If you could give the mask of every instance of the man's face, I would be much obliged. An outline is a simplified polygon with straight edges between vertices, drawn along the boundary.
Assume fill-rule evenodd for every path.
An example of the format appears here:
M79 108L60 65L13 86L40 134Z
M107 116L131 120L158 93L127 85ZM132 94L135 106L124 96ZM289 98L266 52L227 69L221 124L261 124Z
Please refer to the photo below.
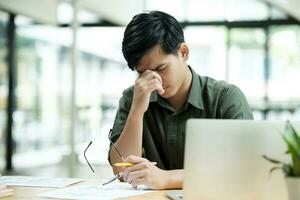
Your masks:
M166 54L159 45L157 45L151 49L142 57L137 66L136 69L140 76L147 70L151 70L157 73L161 77L162 81L162 86L165 91L165 93L161 96L166 99L170 98L176 95L180 89L186 77L187 64L186 64L187 56L181 56L183 55L181 51L182 46L178 49L177 55L170 54Z

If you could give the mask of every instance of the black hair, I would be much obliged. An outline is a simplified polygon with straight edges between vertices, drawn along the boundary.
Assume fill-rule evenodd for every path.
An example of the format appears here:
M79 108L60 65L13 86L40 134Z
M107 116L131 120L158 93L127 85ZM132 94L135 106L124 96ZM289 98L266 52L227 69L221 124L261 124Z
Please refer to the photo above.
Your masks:
M146 54L148 50L157 45L160 45L163 50L166 54L176 54L180 44L184 42L184 36L182 28L179 22L172 16L166 13L159 11L152 11L149 13L142 13L134 16L130 22L127 26L125 30L122 45L122 51L125 58L130 69L134 70L140 59Z

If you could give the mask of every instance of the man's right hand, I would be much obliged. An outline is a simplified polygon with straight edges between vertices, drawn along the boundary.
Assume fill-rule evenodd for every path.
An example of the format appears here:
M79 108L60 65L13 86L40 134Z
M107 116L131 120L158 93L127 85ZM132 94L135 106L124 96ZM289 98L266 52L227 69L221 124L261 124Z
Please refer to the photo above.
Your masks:
M146 111L148 108L149 104L150 96L153 91L156 91L159 95L163 95L165 91L164 90L162 86L162 80L158 73L155 72L150 70L145 70L147 71L143 72L135 82L133 100L131 107L131 112L142 116Z

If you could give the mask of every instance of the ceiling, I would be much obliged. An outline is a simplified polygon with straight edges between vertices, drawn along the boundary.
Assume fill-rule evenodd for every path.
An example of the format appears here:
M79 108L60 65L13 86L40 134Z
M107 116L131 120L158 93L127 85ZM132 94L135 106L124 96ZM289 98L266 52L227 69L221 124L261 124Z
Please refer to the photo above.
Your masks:
M272 4L273 5L279 8L295 18L299 20L300 20L300 0L265 0Z
M10 12L27 16L41 23L50 24L57 24L57 12L58 0L0 0L0 8L6 10Z
M85 18L97 20L104 19L116 24L126 25L135 14L147 10L161 10L169 13L175 16L180 21L191 21L195 20L218 21L226 20L233 21L237 19L247 19L247 16L251 16L258 19L264 19L267 12L266 6L264 5L266 1L293 17L300 20L300 0L209 0L205 1L193 0L77 0L80 10L86 10L96 16L95 18L91 15ZM0 8L29 17L38 22L57 25L62 22L58 18L68 19L67 24L71 21L72 17L70 4L71 0L0 0ZM62 3L69 4L69 15L65 16L68 12L66 9L59 9Z

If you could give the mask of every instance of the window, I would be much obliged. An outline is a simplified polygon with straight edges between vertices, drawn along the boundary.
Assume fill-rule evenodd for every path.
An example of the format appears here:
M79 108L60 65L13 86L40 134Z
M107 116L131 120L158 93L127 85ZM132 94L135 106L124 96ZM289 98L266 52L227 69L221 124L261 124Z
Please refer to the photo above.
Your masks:
M68 28L59 28L43 25L31 25L18 28L18 77L17 96L18 106L16 114L16 128L14 134L16 139L17 149L14 159L15 166L29 167L58 163L69 150L68 136L70 129L70 114L71 76L70 53L71 33ZM90 160L95 163L108 164L107 159L108 142L107 135L109 130L112 126L118 103L124 89L133 84L136 76L126 65L121 52L121 41L124 28L81 28L78 33L78 48L79 52L77 68L76 87L76 100L77 118L75 136L75 149L81 161L83 150L91 139L95 144L91 148L89 154ZM34 161L26 159L34 154L36 159Z
M221 27L222 28L208 27L186 27L184 31L185 31L185 38L188 45L189 45L190 51L188 63L198 74L205 76L209 76L215 79L221 80L225 80L226 53L226 35L225 28Z
M265 20L268 18L269 12L265 2L254 0L226 0L226 18L228 21L257 20Z
M63 88L65 93L69 94L68 79L64 79L64 72L68 66L59 63L58 53L65 43L62 44L54 38L58 37L62 39L69 36L68 31L59 31L58 28L44 25L28 25L24 26L18 22L16 47L17 51L17 108L15 115L15 122L14 137L16 141L16 152L13 162L16 167L29 167L54 163L61 159L61 155L66 151L66 139L69 122L68 120L69 114L67 110L70 107L64 105L64 96L59 93L59 89ZM35 156L34 160L28 158Z
M272 68L271 68L269 88L269 96L271 101L290 101L291 104L294 101L299 101L300 99L299 79L300 69L300 30L299 26L284 26L282 27L272 27L271 31L270 42L270 55Z
M186 15L187 15L186 19L189 21L223 21L225 18L224 13L225 15L225 8L226 0L213 0L205 1L193 0L184 1L186 2L187 11Z
M117 27L113 28L80 28L78 35L78 42L81 49L85 49L91 51L94 56L81 56L78 75L78 95L79 123L82 130L76 133L76 150L80 156L80 162L85 163L82 153L90 140L94 143L89 150L89 158L92 163L104 165L108 165L107 154L109 145L108 132L112 128L115 115L118 107L119 99L121 97L123 90L134 84L137 74L128 68L122 54L121 47L124 29L123 27Z
M270 41L270 54L271 66L269 84L269 99L274 108L273 114L268 118L277 119L290 119L295 120L299 119L300 96L299 81L298 82L300 71L300 30L299 26L285 26L277 27L275 26L271 28Z
M187 0L182 8L183 10L187 9L186 16L186 20L191 21L223 21L227 20L230 21L253 20L258 20L267 19L268 15L268 8L265 2L263 2L252 0L211 0L207 1L191 0Z
M264 96L264 76L263 78L264 70L264 48L265 38L263 30L259 29L232 29L230 32L231 44L229 50L229 82L234 84L238 86L245 94L250 102L258 100L262 100Z
M180 21L186 20L185 19L185 9L184 9L187 3L186 1L180 0L175 1L173 0L163 0L165 1L157 0L148 0L143 2L145 2L146 9L144 10L149 10L149 11L153 10L157 10L165 12L177 17L175 18Z
M7 55L6 42L6 28L8 20L8 14L5 13L0 11L0 173L4 167L5 161L5 139L4 135L6 130L7 112L7 107L8 87L8 75L6 59Z

